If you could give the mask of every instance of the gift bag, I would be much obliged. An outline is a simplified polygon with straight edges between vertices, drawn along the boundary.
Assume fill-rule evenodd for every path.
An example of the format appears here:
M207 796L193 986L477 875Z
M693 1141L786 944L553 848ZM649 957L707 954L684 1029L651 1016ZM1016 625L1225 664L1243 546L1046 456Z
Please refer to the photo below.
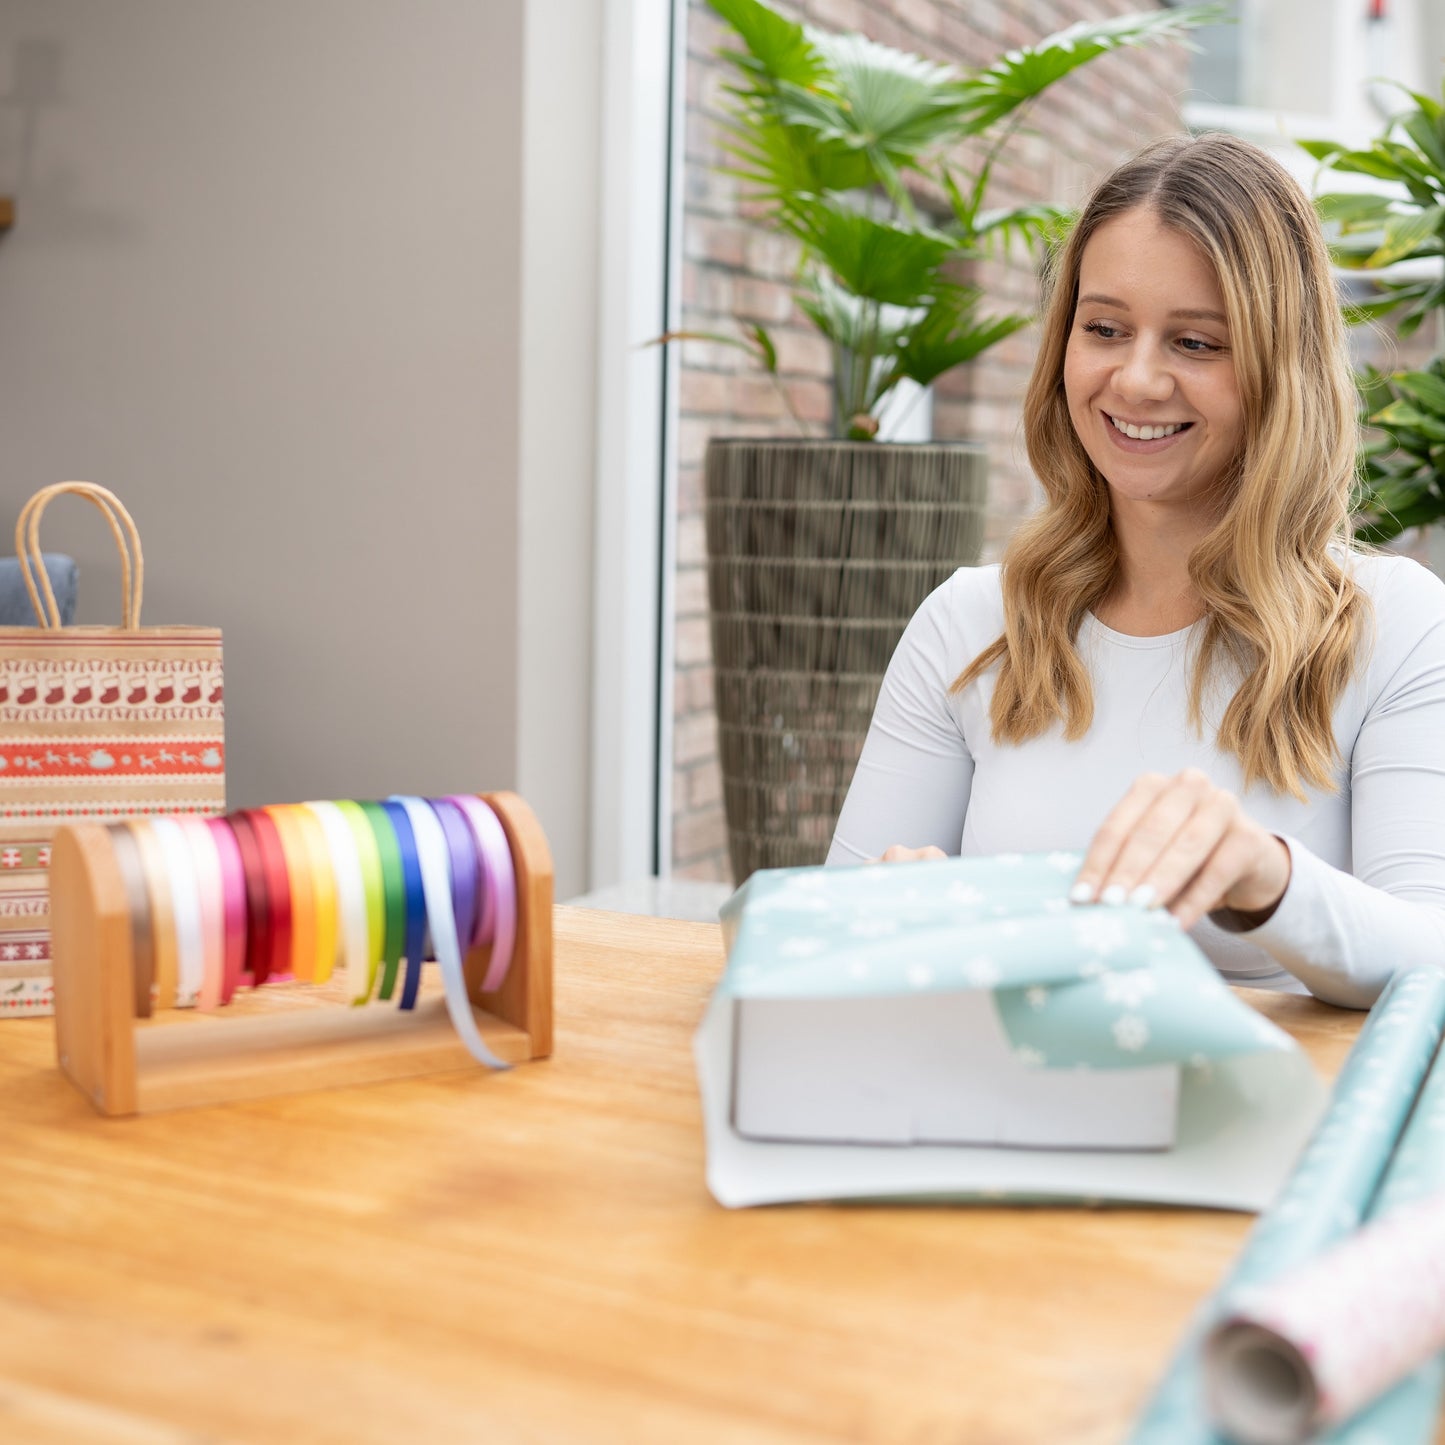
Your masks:
M45 488L29 499L16 525L16 547L39 627L0 627L0 1018L51 1013L50 942L46 879L50 839L57 825L79 819L107 821L140 814L216 814L225 811L222 640L216 627L140 626L144 565L139 536L129 512L109 490L91 483L67 482ZM38 525L49 502L64 493L84 497L105 516L122 557L122 625L63 627L41 556Z

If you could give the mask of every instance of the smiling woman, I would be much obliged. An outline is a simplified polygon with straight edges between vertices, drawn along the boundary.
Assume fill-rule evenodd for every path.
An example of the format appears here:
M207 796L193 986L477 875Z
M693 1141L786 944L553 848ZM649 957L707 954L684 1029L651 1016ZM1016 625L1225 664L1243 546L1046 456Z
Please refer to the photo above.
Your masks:
M1160 141L1120 167L1095 189L1052 269L1039 353L1025 405L1025 437L1046 503L1014 536L1001 567L959 571L920 607L892 660L829 860L1086 849L1074 902L1167 907L1230 978L1367 1006L1396 967L1445 955L1445 587L1410 560L1367 554L1350 543L1348 508L1356 446L1355 400L1329 258L1309 200L1275 160L1234 137L1208 135Z
M1065 357L1064 382L1071 422L1093 465L1109 486L1115 535L1131 526L1157 526L1158 507L1174 507L1203 534L1217 517L1221 502L1218 484L1240 448L1243 412L1231 355L1225 303L1212 268L1191 240L1162 224L1153 209L1137 208L1099 228L1082 255L1079 299Z

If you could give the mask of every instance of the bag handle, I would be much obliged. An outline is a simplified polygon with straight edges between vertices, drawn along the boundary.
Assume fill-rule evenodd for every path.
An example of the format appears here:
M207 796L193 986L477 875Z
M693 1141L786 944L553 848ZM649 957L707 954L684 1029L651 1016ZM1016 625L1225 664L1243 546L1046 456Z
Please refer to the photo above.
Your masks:
M39 522L44 509L57 495L70 494L85 497L105 515L122 560L122 630L139 630L143 583L143 559L139 535L132 517L116 496L103 486L83 481L70 481L50 485L35 493L23 507L16 526L16 551L32 606L42 628L59 629L62 625L58 605L43 561L39 541Z

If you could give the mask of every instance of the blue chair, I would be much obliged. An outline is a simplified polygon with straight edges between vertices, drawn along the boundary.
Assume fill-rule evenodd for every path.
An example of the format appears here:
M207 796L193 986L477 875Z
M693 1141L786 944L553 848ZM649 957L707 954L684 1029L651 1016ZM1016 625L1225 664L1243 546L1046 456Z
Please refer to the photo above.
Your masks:
M38 621L30 601L19 560L13 557L0 557L0 625L36 626ZM70 625L74 619L78 587L78 569L73 558L60 554L43 554L43 560L64 625Z

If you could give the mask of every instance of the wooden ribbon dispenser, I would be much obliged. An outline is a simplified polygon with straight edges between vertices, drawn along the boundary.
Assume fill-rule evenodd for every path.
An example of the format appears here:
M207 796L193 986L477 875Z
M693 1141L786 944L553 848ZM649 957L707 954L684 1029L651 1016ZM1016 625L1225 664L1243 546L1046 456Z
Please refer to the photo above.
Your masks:
M384 900L375 856L365 891L371 921L369 975L377 975L377 919L400 929L403 913L421 986L401 1006L352 1007L370 994L356 992L355 950L342 936L336 900L348 897L355 922L361 869L334 849L329 854L339 876L346 863L351 894L337 883L328 921L340 961L344 942L350 958L314 971L319 982L268 982L260 970L231 976L223 993L209 973L196 1008L171 1008L179 993L154 965L185 919L150 905L114 832L155 827L156 823L63 825L55 835L50 873L58 1065L99 1112L130 1115L475 1068L479 1059L502 1067L549 1056L552 1048L552 863L545 836L529 806L516 794L501 792L445 801L487 804L511 864L510 961L499 984L492 953L503 945L481 927L485 903L478 901L468 928L453 911L446 885L458 868L433 814L438 800L402 799L416 824L405 898L398 890L400 853L392 852ZM277 921L256 910L262 889L246 876L250 940ZM209 821L215 827L251 815L386 805L316 804L257 810ZM207 873L197 865L194 875L200 911L215 939L217 899L205 895ZM433 950L422 949L417 880L426 877L425 915ZM387 933L391 979L397 975L396 935ZM497 880L482 867L479 890ZM171 875L191 887L192 874ZM313 976L298 966L295 980Z

